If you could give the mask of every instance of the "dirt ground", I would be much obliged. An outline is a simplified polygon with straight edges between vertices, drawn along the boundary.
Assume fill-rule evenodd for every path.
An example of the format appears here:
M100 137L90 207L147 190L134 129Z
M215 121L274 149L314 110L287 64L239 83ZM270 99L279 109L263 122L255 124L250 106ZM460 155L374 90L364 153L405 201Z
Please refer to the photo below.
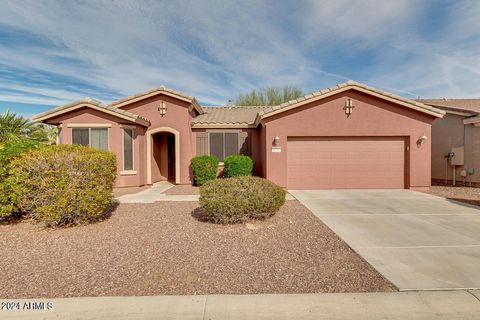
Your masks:
M448 199L460 201L466 203L475 205L480 206L480 188L476 188L460 186L445 186L435 185L430 188L430 190L423 192L443 197Z
M269 219L252 223L233 225L219 225L199 221L196 217L198 202L159 202L152 204L120 204L109 219L95 224L61 229L46 229L27 221L9 225L0 225L0 298L31 298L50 297L164 295L289 293L395 291L395 287L386 280L298 201L288 201L276 215Z

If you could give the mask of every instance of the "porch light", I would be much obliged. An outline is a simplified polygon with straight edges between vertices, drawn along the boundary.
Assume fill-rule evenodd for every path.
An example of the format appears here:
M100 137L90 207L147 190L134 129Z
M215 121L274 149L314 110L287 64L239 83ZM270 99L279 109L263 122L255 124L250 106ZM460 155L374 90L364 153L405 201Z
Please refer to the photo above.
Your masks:
M158 109L159 112L162 117L165 116L167 109L167 108L164 102L162 101L161 100L160 107Z
M418 146L419 145L422 145L424 141L428 139L428 137L424 135L423 135L419 137L417 141Z
M277 136L276 136L273 141L274 146L279 146L280 142L280 138Z
M352 113L354 108L352 100L350 98L345 101L345 105L343 109L344 110L347 117L348 118Z

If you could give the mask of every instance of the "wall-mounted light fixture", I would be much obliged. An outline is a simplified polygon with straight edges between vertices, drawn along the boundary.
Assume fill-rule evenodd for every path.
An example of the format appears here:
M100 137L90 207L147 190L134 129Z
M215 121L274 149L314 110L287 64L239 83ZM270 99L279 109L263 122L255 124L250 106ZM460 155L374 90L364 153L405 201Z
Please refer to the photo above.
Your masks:
M424 135L423 135L419 137L417 141L418 146L419 145L422 145L424 142L425 141L429 138L428 137Z
M164 101L161 101L160 106L158 109L159 112L162 117L166 115L167 109L166 105L165 105Z
M277 147L278 146L280 145L280 138L277 136L276 136L273 141L273 145Z
M347 119L352 113L354 108L352 100L349 97L345 102L345 107L344 105L343 109L345 112L346 117L347 115Z

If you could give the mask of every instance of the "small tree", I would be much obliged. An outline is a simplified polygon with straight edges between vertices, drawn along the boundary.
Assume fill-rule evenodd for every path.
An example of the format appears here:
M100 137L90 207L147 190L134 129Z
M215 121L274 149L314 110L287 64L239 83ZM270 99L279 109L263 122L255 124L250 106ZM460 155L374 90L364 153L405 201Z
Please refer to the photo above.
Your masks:
M298 98L304 95L302 89L297 86L285 86L280 88L278 87L268 87L258 90L253 90L248 93L243 93L239 94L235 100L235 104L239 106L253 106L258 105L267 106L278 105L285 102Z
M52 144L55 142L56 136L56 129L44 124L34 122L29 119L8 110L1 114L0 115L0 143L5 143L11 141L16 141L24 139L32 140L45 143Z

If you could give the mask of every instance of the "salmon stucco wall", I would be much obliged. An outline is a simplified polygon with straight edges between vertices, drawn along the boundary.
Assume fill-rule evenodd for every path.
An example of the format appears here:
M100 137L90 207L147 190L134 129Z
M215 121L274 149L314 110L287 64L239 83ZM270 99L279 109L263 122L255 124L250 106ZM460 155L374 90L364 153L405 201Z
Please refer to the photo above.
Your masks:
M406 159L406 188L424 188L430 186L431 182L431 124L435 117L353 90L350 90L264 119L265 151L265 177L275 182L283 187L287 187L287 137L405 137L407 142ZM351 98L355 107L351 116L346 118L343 108L347 98ZM280 139L281 152L272 153L272 142L277 135ZM429 138L420 145L415 144L419 137L424 135ZM371 172L374 174L374 167Z
M57 124L61 125L61 132L60 137L61 143L72 144L72 126L80 126L89 127L90 124L99 125L108 125L108 140L109 150L115 154L117 159L117 168L118 174L115 185L118 187L129 186L136 186L145 184L145 166L140 155L145 153L144 134L144 128L133 124L127 121L90 108L83 108L49 119L48 123ZM133 171L122 174L123 168L123 130L122 125L134 126L134 166Z
M260 137L260 131L255 128L245 128L237 129L227 128L223 129L219 128L212 129L196 128L197 129L192 129L193 135L192 141L196 141L197 133L204 132L241 132L246 132L250 140L250 145L251 157L254 163L254 170L253 174L257 176L263 176L264 164L262 156L263 145L261 144ZM196 148L196 143L193 143L193 154L198 155Z
M151 124L146 130L145 137L150 133L160 133L159 128L170 128L178 131L180 142L180 180L180 184L191 184L192 180L190 169L190 161L194 153L194 142L190 124L194 115L193 111L189 111L190 103L166 95L161 94L121 107L121 109L137 114L149 120ZM162 117L159 113L158 109L160 104L163 100L167 109L166 114ZM161 179L160 170L152 168L152 180L157 173L156 179ZM146 164L146 152L141 154L142 161ZM158 158L153 160L153 151L151 165L156 165Z
M449 184L453 179L453 169L446 160L445 155L454 147L459 147L464 146L464 166L457 166L455 172L456 172L455 179L458 183L463 183L463 177L461 177L461 171L470 168L474 169L474 174L467 177L466 182L480 183L480 128L470 124L464 125L463 120L466 116L448 113L441 119L435 120L432 127L432 179L443 182L446 178Z

